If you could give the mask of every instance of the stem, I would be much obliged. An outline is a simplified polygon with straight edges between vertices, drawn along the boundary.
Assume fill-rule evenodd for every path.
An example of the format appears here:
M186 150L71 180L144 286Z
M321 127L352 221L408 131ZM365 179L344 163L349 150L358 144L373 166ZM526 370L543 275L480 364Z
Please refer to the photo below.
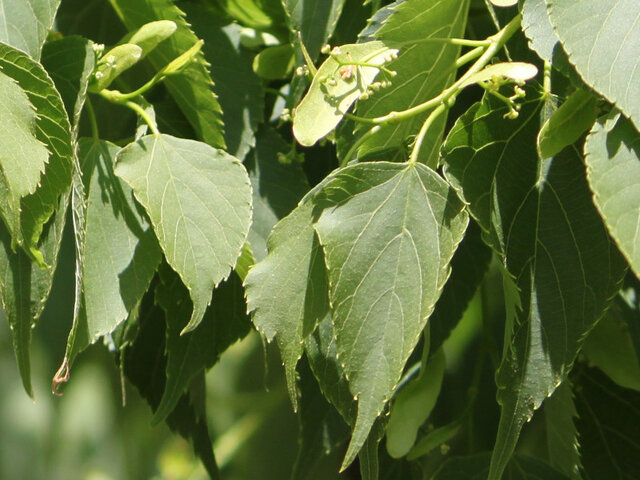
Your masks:
M99 132L97 120L93 106L89 96L87 96L85 101L86 109L89 119L91 128L92 136L93 140L99 140Z
M124 103L137 97L142 95L167 77L161 72L157 72L151 79L139 88L129 93L123 93L117 90L109 90L105 89L100 92L100 95L109 100L116 103Z
M381 129L381 125L376 125L356 140L340 163L342 167L343 166L349 163L351 159L355 154L358 148L368 139L375 134Z
M430 113L424 122L417 136L408 161L409 164L415 164L418 160L419 154L425 137L429 129L437 118L448 109L447 103L442 103ZM438 165L428 165L435 170Z
M440 94L432 99L403 111L397 112L391 112L386 115L372 119L374 124L382 124L395 123L410 118L433 108L455 96L467 79L484 68L497 53L520 27L521 21L521 16L517 15L500 31L496 34L488 39L491 43L477 61L452 85L446 89Z
M136 103L131 101L128 101L120 104L126 106L136 112L147 124L154 135L159 136L160 133L154 120L146 113L142 107Z
M314 64L303 41L302 36L300 30L297 33L298 40L300 47L311 77L312 79L317 73L317 69Z
M544 62L543 79L543 86L545 98L551 97L552 88L551 83L551 69L552 71L551 63L547 61Z

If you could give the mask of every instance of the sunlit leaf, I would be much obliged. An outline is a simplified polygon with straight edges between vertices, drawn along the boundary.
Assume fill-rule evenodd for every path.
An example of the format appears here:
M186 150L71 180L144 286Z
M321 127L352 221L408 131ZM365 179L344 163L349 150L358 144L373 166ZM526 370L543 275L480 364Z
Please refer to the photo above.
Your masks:
M192 330L199 324L210 301L213 288L227 277L234 266L247 237L251 215L251 190L247 173L238 160L203 143L164 135L149 135L126 147L118 154L115 173L131 186L136 198L147 211L160 245L169 264L179 275L189 290L193 303L193 313L184 331Z
M60 0L0 0L0 42L16 48L26 53L36 60L40 59L41 50L50 29L52 28Z

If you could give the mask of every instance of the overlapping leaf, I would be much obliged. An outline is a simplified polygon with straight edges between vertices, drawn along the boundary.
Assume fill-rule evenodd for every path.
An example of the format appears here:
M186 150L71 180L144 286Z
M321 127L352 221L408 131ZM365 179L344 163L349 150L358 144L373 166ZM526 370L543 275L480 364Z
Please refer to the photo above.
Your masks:
M290 398L295 408L297 404L296 379L296 365L302 354L304 340L313 330L318 322L324 318L328 311L327 282L322 252L312 225L313 219L313 205L309 202L302 204L276 225L268 240L269 255L250 270L245 282L248 310L253 313L253 324L270 340L276 338L284 364Z
M201 139L212 146L221 148L225 146L221 116L221 109L216 96L213 91L213 84L202 54L198 54L195 61L179 74L166 79L165 84ZM109 0L129 30L134 30L149 22L159 20L172 20L179 26L177 32L151 52L147 57L156 69L160 69L193 46L198 40L185 20L183 12L176 7L172 0L163 0L151 2L144 0Z
M640 129L640 71L637 67L637 60L640 56L640 44L637 40L640 36L640 4L635 0L623 0L615 2L602 2L598 0L546 0L550 20L571 62L586 83L614 104Z
M20 204L22 198L34 192L38 186L49 155L47 149L35 136L36 122L36 113L23 90L9 77L0 72L0 116L3 120L3 127L0 131L0 215L17 243L22 243Z
M491 480L499 478L515 446L521 427L544 400L568 374L585 335L600 318L619 285L624 269L624 261L617 253L591 201L591 195L585 181L582 161L575 147L568 147L554 158L539 160L534 142L540 125L540 102L532 101L525 105L517 122L503 119L504 109L489 98L473 107L457 121L445 144L446 176L469 204L471 212L487 234L487 238L500 255L519 288L521 309L517 311L509 346L505 352L497 379L502 413L490 476Z
M185 331L194 329L203 317L214 287L228 276L234 266L246 239L251 218L251 189L246 170L234 157L200 142L176 138L168 135L149 135L124 148L118 155L115 173L130 185L136 198L147 211L160 245L169 264L179 275L189 290L193 303L193 312Z
M255 135L258 123L262 120L264 105L264 91L258 78L251 68L251 56L241 48L240 41L241 26L235 24L225 25L216 13L211 10L193 3L181 2L179 7L184 9L195 33L205 41L203 49L206 59L211 65L211 74L222 110L222 118L225 126L224 137L226 145L226 151L242 160L256 143Z
M67 191L71 182L71 170L73 152L69 122L61 98L52 81L40 64L36 62L25 54L6 45L0 44L0 68L2 72L13 79L24 91L37 112L36 129L36 138L48 148L50 156L39 186L33 194L25 196L21 202L21 234L14 234L14 241L21 243L28 254L40 263L44 264L43 255L38 250L38 241L41 235L43 226L49 219L58 205L61 195Z
M358 399L358 411L353 434L343 465L347 466L353 460L365 441L374 422L397 385L406 361L413 350L449 275L451 258L466 229L468 218L453 190L432 170L420 164L411 165L378 162L355 165L338 171L324 185L314 200L322 212L315 226L323 249L329 274L330 296L338 356L352 393Z
M36 60L40 59L41 50L49 31L52 27L60 0L0 0L0 42L10 45L26 53Z
M365 31L368 39L375 38L390 48L400 49L399 58L387 66L399 73L391 80L392 86L375 93L370 100L357 105L356 114L366 117L378 117L393 111L400 111L433 98L452 82L455 74L454 65L459 52L459 47L446 43L445 39L463 36L465 28L469 4L467 0L453 2L446 0L406 0L393 3L378 13L382 17L379 24ZM385 126L359 148L360 156L372 151L400 150L409 136L417 133L427 114L421 114L399 123ZM436 154L446 117L442 116L431 129L424 143L422 158L426 159ZM358 127L358 132L368 127L363 125Z
M629 121L620 116L600 120L594 125L585 144L585 151L589 184L594 194L594 201L609 231L637 277L640 278L640 212L638 208L640 201L640 134Z

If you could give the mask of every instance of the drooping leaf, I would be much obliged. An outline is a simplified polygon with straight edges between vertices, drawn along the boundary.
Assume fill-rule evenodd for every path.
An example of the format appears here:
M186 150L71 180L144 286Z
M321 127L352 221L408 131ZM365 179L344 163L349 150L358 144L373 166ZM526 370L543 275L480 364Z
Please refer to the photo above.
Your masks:
M547 441L547 449L550 465L570 478L577 480L581 480L581 462L579 449L577 428L575 422L577 415L570 383L565 380L543 404L543 408Z
M431 169L421 164L407 165L384 162L376 162L351 166L338 171L324 185L313 201L323 210L315 226L323 249L329 274L330 298L338 355L351 391L358 401L358 413L351 442L342 467L349 465L364 443L373 424L396 387L408 358L415 346L450 272L450 261L466 229L468 218L453 190Z
M439 395L446 365L446 361L442 349L429 358L423 360L421 372L418 377L397 394L394 399L387 427L386 447L390 456L394 458L404 457L412 448L417 437L418 430L429 417Z
M576 386L575 393L575 402L578 415L577 424L580 436L580 446L585 480L594 480L602 478L614 478L624 480L633 480L640 469L640 433L637 426L640 421L640 392L623 388L617 385L596 369L591 369L581 364L573 379Z
M484 277L488 269L492 256L492 251L483 241L481 237L481 230L475 222L470 222L468 229L451 262L452 272L435 307L434 311L429 321L430 339L430 347L432 351L437 350L447 338L462 317Z
M166 384L165 370L167 359L165 355L165 316L161 307L153 304L153 296L149 293L142 303L138 332L124 350L121 360L124 373L155 412L159 404ZM212 480L220 479L207 427L203 386L204 378L192 381L192 387L189 392L184 394L166 420L169 427L183 437L192 441L194 451L201 460Z
M95 54L90 40L77 36L69 36L58 40L46 43L42 52L42 63L55 84L56 88L60 94L72 126L72 135L77 138L80 116L86 99L88 82L95 66Z
M640 72L636 66L640 53L640 44L637 40L640 36L640 4L634 0L624 0L617 2L601 2L597 0L546 0L550 20L571 62L587 84L617 106L640 129Z
M566 147L576 142L593 124L597 115L597 97L588 91L578 89L547 119L540 129L537 140L539 153L542 158L553 157Z
M309 189L306 177L300 165L294 162L284 163L281 159L291 148L276 131L269 129L263 129L257 133L257 145L253 152L247 158L244 163L248 171L251 182L253 195L253 219L248 237L254 257L258 261L262 260L267 254L267 238L278 220L289 214L296 206L299 201Z
M211 64L211 74L222 110L222 117L225 127L224 136L227 152L242 160L256 143L255 133L258 125L262 120L264 105L264 92L261 84L251 67L251 56L241 47L240 40L241 28L236 24L226 24L211 10L193 3L180 2L179 6L186 12L188 20L197 36L205 41L203 49L206 60Z
M623 275L624 262L615 249L593 205L586 181L581 157L575 147L566 148L557 157L541 160L536 151L536 138L540 125L541 102L533 100L523 105L519 118L513 121L503 118L506 108L488 97L460 118L450 133L444 148L445 175L469 205L472 214L486 233L486 237L503 261L520 292L520 309L516 311L513 327L507 329L507 344L497 378L499 402L503 408L490 476L492 480L499 478L514 448L522 426L568 374L586 333L591 329L603 314Z
M224 351L232 344L243 337L249 332L250 324L246 311L242 286L238 276L234 274L214 291L212 303L198 328L194 331L181 335L181 331L188 323L192 308L188 293L177 274L165 265L160 270L160 281L155 289L156 301L165 311L167 322L166 353L167 360L165 389L156 410L152 423L156 424L164 420L174 409L193 378L213 366Z
M48 221L58 206L61 196L67 192L71 182L73 150L69 121L62 100L52 81L40 64L25 54L6 45L0 43L0 68L5 75L13 78L26 94L37 113L36 128L36 138L48 148L50 156L38 188L34 193L23 198L21 202L21 226L24 251L44 267L43 253L38 250L38 244L44 224Z
M84 298L89 336L91 342L112 331L120 322L124 321L147 289L161 259L161 252L148 219L137 209L131 188L113 173L114 160L120 148L111 143L82 138L79 143L79 156L83 165L85 189L87 195L83 274Z
M45 169L49 154L46 148L35 136L36 124L36 113L27 96L13 79L0 72L0 116L3 120L3 127L0 131L0 214L16 243L22 243L20 199L35 192L40 182L40 178Z
M640 213L637 207L640 200L640 134L629 121L620 116L599 120L593 127L585 144L585 152L589 185L594 194L594 202L608 229L636 276L640 279L640 254L638 232L640 221Z
M26 53L36 60L40 59L41 50L48 34L53 25L60 0L0 0L0 38L0 42L9 45Z
M456 1L440 0L404 0L391 4L377 14L383 16L379 27L366 30L367 38L375 38L390 48L401 50L398 59L387 65L390 70L397 71L397 76L390 79L392 86L374 93L370 99L357 105L356 112L359 116L370 117L382 116L394 111L400 111L431 99L449 85L455 77L455 60L459 53L459 47L438 41L428 42L430 38L445 39L464 35L469 4L467 0ZM409 136L417 134L428 113L424 113L401 122L383 126L376 134L367 139L357 152L359 157L371 152L392 151L401 152ZM437 120L428 133L420 158L425 161L437 154L446 119L445 114ZM370 127L364 124L355 130L362 133ZM391 157L385 153L385 158Z
M489 470L490 454L486 453L482 453L464 457L453 457L447 460L431 479L436 480L483 480L487 478L487 474ZM504 478L511 480L536 480L540 479L551 480L569 480L569 478L554 469L548 465L534 458L518 454L510 462L505 472Z
M0 299L10 327L14 349L23 385L27 393L32 397L34 396L31 380L30 348L33 328L42 313L51 288L64 228L69 195L65 194L61 197L58 210L48 224L40 243L43 259L51 267L43 269L29 259L23 250L19 249L15 251L11 248L11 237L5 227L0 224Z
M247 237L251 215L251 189L246 171L237 159L204 143L162 135L149 135L126 147L118 153L115 173L131 186L136 198L147 212L160 245L169 264L179 275L189 290L193 303L193 312L184 332L195 328L201 320L210 301L213 288L228 276L235 264Z
M267 242L269 253L265 259L258 263L250 270L245 282L248 309L252 314L252 320L257 329L269 340L276 339L284 362L290 399L295 409L297 405L296 374L296 365L302 354L304 340L328 312L327 281L322 252L312 225L313 219L313 205L309 202L302 204L275 226Z
M382 43L373 41L361 44L353 44L340 46L340 53L336 55L337 60L331 56L323 62L313 80L307 94L293 112L293 133L299 143L304 146L311 146L331 132L338 124L353 104L368 88L379 74L379 69L372 66L359 67L353 66L341 66L341 62L362 62L372 65L383 65L388 61L389 55L395 51L388 48Z
M195 61L190 63L181 73L167 78L164 82L181 109L203 141L215 147L224 148L225 144L221 116L222 112L213 88L213 84L203 54L198 54ZM193 46L198 40L186 21L183 12L170 0L162 0L151 2L147 0L109 0L123 22L129 30L134 30L149 22L160 20L171 20L177 24L179 30L147 55L155 69L159 70Z

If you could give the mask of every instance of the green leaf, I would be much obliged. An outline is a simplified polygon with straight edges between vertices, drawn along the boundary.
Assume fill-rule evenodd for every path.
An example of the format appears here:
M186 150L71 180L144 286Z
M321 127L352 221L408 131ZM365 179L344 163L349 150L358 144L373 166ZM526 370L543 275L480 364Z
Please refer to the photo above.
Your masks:
M598 98L589 91L578 89L560 106L542 126L539 132L537 141L540 157L545 158L553 157L565 148L578 140L593 124L597 116L597 110Z
M640 53L640 44L637 40L640 36L640 4L635 0L622 0L618 2L602 2L598 0L546 0L550 19L570 61L587 84L614 104L640 129L640 71L636 66Z
M318 325L314 332L305 339L305 351L311 368L325 397L338 411L347 424L352 425L355 421L357 404L351 393L342 368L338 360L334 329L331 316L327 315Z
M220 355L232 344L243 337L249 332L250 324L245 305L242 286L238 277L234 274L214 291L212 302L197 330L181 335L182 330L188 322L192 308L188 292L176 274L165 265L160 270L160 280L155 290L156 301L165 311L167 322L166 350L167 360L165 389L152 421L154 425L164 420L173 410L194 377L212 367L217 361Z
M0 72L0 116L3 120L3 127L0 132L0 213L5 223L16 243L22 243L20 200L30 194L34 193L40 183L40 178L45 169L49 154L46 148L35 136L36 124L36 113L27 96L12 78Z
M638 238L638 226L640 222L640 213L637 207L640 200L640 134L629 121L620 116L599 120L593 127L585 144L585 152L589 185L594 194L594 202L610 233L635 274L640 279L640 252Z
M456 195L437 173L422 164L407 165L383 162L377 162L351 166L335 172L313 201L324 210L315 226L324 252L329 275L330 295L338 356L353 395L358 401L358 413L351 442L342 466L349 465L364 443L373 424L396 387L408 358L415 346L450 272L450 261L466 229L468 217Z
M380 27L369 31L368 35L380 41L390 48L400 50L399 58L387 66L399 74L391 79L392 86L375 93L370 99L357 105L356 112L359 116L376 117L385 115L392 111L400 111L431 99L452 83L455 76L455 61L459 54L459 46L437 41L424 41L433 38L443 39L463 37L470 1L426 0L407 0L393 3L386 8L392 13L387 19L383 20ZM401 122L383 126L377 133L365 141L358 151L360 157L372 152L385 151L391 149L402 152L407 139L418 132L428 113L423 113ZM433 126L424 142L421 157L422 162L437 154L447 115L442 115ZM356 131L361 132L369 126L363 125L357 127ZM385 158L390 159L390 155L385 153Z
M388 424L386 445L389 455L394 458L404 457L412 448L417 437L418 430L429 417L439 395L446 365L446 360L443 352L440 348L435 354L422 363L422 368L418 378L414 379L407 387L397 393L394 399Z
M582 350L591 364L601 369L611 379L622 387L640 391L640 365L638 356L635 349L628 325L639 320L638 311L632 307L619 295L614 302L606 317L602 319L590 333L586 340Z
M252 57L241 47L240 40L241 28L236 24L225 25L213 11L193 3L181 2L180 7L184 9L195 33L205 41L203 49L206 60L211 64L211 74L223 113L222 117L225 127L224 137L226 145L225 150L242 161L251 148L256 145L255 132L264 115L264 91L259 79L252 70Z
M126 319L133 308L138 304L151 281L161 258L161 252L148 219L138 210L131 188L114 174L113 166L119 147L108 142L82 138L79 143L79 157L83 166L86 197L86 216L83 263L82 267L85 304L89 338L92 343L100 337L113 331L117 325Z
M310 188L300 165L294 161L289 163L282 162L284 155L290 151L291 145L286 143L274 129L266 128L257 133L257 146L247 158L244 163L248 171L251 182L253 195L253 219L248 238L256 261L262 260L267 254L267 238L273 228L279 220L287 215L296 207L298 202Z
M588 479L613 478L627 480L633 480L640 469L640 433L637 427L640 421L640 392L623 388L617 385L596 369L591 369L581 364L574 377L577 414L578 412L577 426L579 431L584 478Z
M26 94L37 112L36 129L36 138L48 148L50 155L38 189L34 193L23 198L21 202L21 228L24 241L23 248L37 262L44 266L43 252L38 251L38 244L43 227L58 206L61 195L66 194L71 183L73 150L69 123L62 100L52 81L40 64L36 62L25 54L6 45L0 44L0 68L4 74L14 79Z
M51 267L43 269L29 259L23 250L14 251L11 247L11 236L0 222L0 299L11 330L13 345L23 385L27 393L33 398L34 394L31 384L30 348L33 328L42 313L52 285L64 228L69 195L65 194L61 197L58 211L50 221L41 240L40 245L44 261Z
M513 328L507 328L507 345L497 377L499 403L503 406L490 476L492 480L499 478L513 451L522 426L568 374L586 333L596 324L619 286L625 268L594 207L586 183L582 159L575 147L564 149L557 157L541 160L536 152L536 138L540 124L541 101L530 101L524 104L518 120L503 119L506 109L503 103L488 97L461 117L452 130L443 149L446 176L469 205L471 213L486 233L486 238L501 257L520 292L521 308L516 311Z
M70 36L58 40L46 43L42 52L42 64L51 77L62 99L73 129L72 134L77 139L80 116L86 99L88 82L95 66L95 55L92 41L78 36Z
M161 307L153 304L152 295L148 293L142 303L138 332L131 344L125 348L121 358L123 371L154 411L158 408L164 390L166 381L165 372L167 361L165 354L165 316ZM192 442L194 451L200 459L212 480L220 478L209 435L206 419L204 392L204 378L195 378L189 391L182 396L166 421L171 429Z
M213 289L228 276L236 261L246 240L251 218L251 189L246 170L234 157L200 142L176 138L168 135L149 135L122 149L117 156L115 173L132 187L135 197L146 210L168 263L179 275L189 290L193 303L193 312L184 332L193 330L201 320L210 301Z
M336 26L346 0L282 0L282 3L288 16L289 22L289 26L293 35L300 33L303 42L313 61L319 56L321 47L328 41Z
M365 62L372 65L384 65L388 60L393 51L380 42L374 42L359 44L341 45L335 59L332 55L324 61L314 77L308 92L293 113L293 133L299 143L304 146L312 146L319 140L329 134L338 124L349 109L374 81L379 72L378 68L369 66L363 67L343 66L338 62Z
M547 450L551 466L574 480L581 480L581 461L579 449L577 428L574 422L578 415L575 407L573 395L570 383L565 380L543 404L543 408L547 441Z
M0 38L0 42L9 45L26 53L34 59L39 61L42 47L53 24L60 0L0 0Z
M304 340L328 312L327 281L322 252L312 225L313 217L313 205L308 202L302 204L276 225L268 239L268 256L251 269L245 281L247 303L255 327L270 341L275 337L278 344L285 367L289 395L295 410L297 406L296 373L296 365L302 354ZM287 302L281 301L286 296Z
M490 453L482 453L464 457L453 457L447 460L438 470L431 479L433 480L485 480L489 469ZM569 478L554 469L548 465L534 458L518 454L511 461L505 472L504 478L511 480L568 480Z
M549 19L547 12L545 0L526 0L522 8L522 28L524 33L529 40L529 47L536 52L541 59L548 62L552 62L554 55L554 50L558 47L559 43L558 38Z
M216 96L213 91L213 84L202 53L196 55L196 61L192 62L181 73L167 78L164 82L181 109L203 141L215 147L224 148L225 144L221 116L222 112ZM109 0L123 22L129 30L134 30L150 22L160 20L170 20L176 23L178 27L177 32L147 55L156 71L162 68L193 46L198 40L186 21L183 12L170 0L162 0L151 2L144 0Z
M462 426L460 421L457 420L444 426L435 429L429 432L414 445L407 455L407 460L414 460L430 452L434 449L444 444L445 444L459 432Z
M470 222L468 229L451 262L452 272L435 307L434 311L429 320L430 342L430 348L433 352L440 347L461 319L484 277L488 269L492 256L492 251L483 241L481 237L481 231L476 222Z

